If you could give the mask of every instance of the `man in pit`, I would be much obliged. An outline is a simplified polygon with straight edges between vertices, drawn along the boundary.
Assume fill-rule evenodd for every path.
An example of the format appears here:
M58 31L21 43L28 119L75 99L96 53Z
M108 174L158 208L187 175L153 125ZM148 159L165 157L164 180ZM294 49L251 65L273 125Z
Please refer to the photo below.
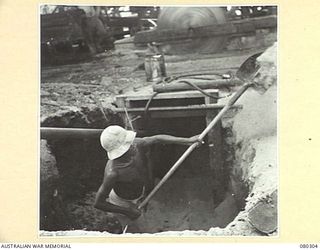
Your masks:
M152 174L152 169L148 155L150 147L154 144L171 144L190 145L196 142L203 143L198 140L198 136L194 136L189 138L184 138L167 135L158 135L147 137L137 138L135 132L127 130L119 126L109 126L101 133L100 140L102 146L107 152L109 160L106 164L103 181L96 195L94 207L106 212L114 213L120 222L123 229L129 224L138 232L141 230L141 224L143 224L140 219L141 211L137 208L139 203L152 189L154 185Z

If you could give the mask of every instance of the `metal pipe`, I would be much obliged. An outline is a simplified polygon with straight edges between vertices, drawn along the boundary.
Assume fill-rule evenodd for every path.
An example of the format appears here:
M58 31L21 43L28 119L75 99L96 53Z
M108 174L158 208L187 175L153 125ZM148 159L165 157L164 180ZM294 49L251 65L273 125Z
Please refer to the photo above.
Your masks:
M65 128L45 127L41 127L40 130L41 139L59 139L70 138L74 139L95 138L99 138L100 134L102 133L103 129L97 129L77 128Z
M100 129L78 128L66 128L46 127L40 127L40 131L41 139L66 139L64 138L73 139L84 139L88 138L95 139L99 139L100 136L103 130L104 129ZM136 130L137 134L139 137L144 136L155 134L155 131Z
M159 189L170 177L177 169L182 163L191 153L198 145L198 142L196 142L191 145L183 154L171 168L167 173L156 186L149 194L145 199L138 207L139 209L143 208ZM199 135L199 139L200 141L204 139L204 138L207 134L217 123L222 117L239 98L252 84L250 83L251 84L246 84L239 89L229 101L226 105L218 114L209 124L203 132Z

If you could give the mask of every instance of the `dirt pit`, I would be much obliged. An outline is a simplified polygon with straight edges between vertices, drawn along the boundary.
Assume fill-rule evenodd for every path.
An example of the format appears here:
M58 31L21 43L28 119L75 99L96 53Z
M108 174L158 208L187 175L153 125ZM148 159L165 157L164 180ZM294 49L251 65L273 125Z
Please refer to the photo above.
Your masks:
M41 212L40 229L46 231L69 230L104 231L117 234L122 233L122 229L117 219L113 216L93 208L95 194L102 182L104 168L107 161L106 154L101 147L98 138L72 139L50 139L41 141L42 160L41 165ZM225 161L224 186L219 188L219 195L217 195L217 184L212 170L209 163L209 145L204 145L193 153L180 168L163 186L149 203L146 210L142 216L142 223L139 222L139 233L156 233L168 231L199 230L209 230L212 226L224 228L238 215L244 201L245 196L237 199L229 186L230 182L229 174L231 161ZM87 109L70 111L47 119L42 122L42 126L51 127L105 128L106 126L114 124L123 125L122 119L110 110L103 110L96 108L91 110ZM186 149L184 146L158 145L151 149L151 159L155 167L156 182L160 180ZM200 133L205 127L205 118L198 118L189 123L188 129L183 131L184 121L176 122L174 126L170 126L170 121L164 121L168 126L175 129L169 131L162 126L169 134L181 136L190 136ZM225 159L235 159L228 145L224 143L221 149L221 153ZM129 226L127 232L138 232ZM245 190L243 185L240 185L241 193ZM230 138L231 137L220 134L220 137Z
M222 120L221 136L222 140L221 151L223 161L224 177L218 193L217 184L208 163L208 147L204 146L197 150L159 191L151 201L144 216L147 220L146 227L142 232L159 235L186 236L222 236L243 235L254 236L277 235L277 226L266 233L258 230L257 226L250 220L250 213L263 201L276 207L270 200L270 195L277 191L277 130L276 126L277 108L277 86L271 86L263 96L252 90L248 91L240 98L239 103L243 105L243 110L231 110ZM118 234L122 234L122 229L116 218L93 208L95 194L101 182L104 167L107 159L96 138L88 138L81 140L70 139L41 141L40 236L102 236ZM104 105L104 113L94 105L63 110L42 120L41 126L64 127L103 128L112 124L122 124L122 120L108 107ZM172 164L184 152L182 147L155 150L166 155L154 160L161 166L157 175L159 180ZM265 66L258 81L271 85L276 85L276 50L270 54L271 62L265 58ZM188 126L193 133L180 134L181 130L176 129L174 135L190 136L200 132L205 125L199 123L195 126ZM269 214L266 209L261 215ZM163 162L169 163L164 167Z

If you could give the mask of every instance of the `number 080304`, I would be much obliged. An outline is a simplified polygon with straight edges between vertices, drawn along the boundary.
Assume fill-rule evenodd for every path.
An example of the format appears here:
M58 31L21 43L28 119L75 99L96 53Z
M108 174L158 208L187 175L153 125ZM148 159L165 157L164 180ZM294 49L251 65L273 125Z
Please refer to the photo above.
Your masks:
M311 249L318 248L318 244L300 244L300 246L299 244L300 248L309 249L307 248Z

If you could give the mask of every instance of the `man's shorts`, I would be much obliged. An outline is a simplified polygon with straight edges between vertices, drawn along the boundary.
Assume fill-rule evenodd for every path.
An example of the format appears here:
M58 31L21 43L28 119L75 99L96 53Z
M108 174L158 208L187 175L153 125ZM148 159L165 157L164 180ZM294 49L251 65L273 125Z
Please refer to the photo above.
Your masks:
M144 196L145 190L143 187L143 191L140 197L136 199L132 200L127 200L120 197L115 193L113 189L111 191L107 200L109 202L113 204L121 207L132 208L136 208L138 204ZM132 220L126 216L118 213L110 213L113 214L119 220L123 229L128 225L128 227L132 227L133 226L141 228L141 226L138 226L139 223L140 225L143 219L143 215L142 215L136 220Z

